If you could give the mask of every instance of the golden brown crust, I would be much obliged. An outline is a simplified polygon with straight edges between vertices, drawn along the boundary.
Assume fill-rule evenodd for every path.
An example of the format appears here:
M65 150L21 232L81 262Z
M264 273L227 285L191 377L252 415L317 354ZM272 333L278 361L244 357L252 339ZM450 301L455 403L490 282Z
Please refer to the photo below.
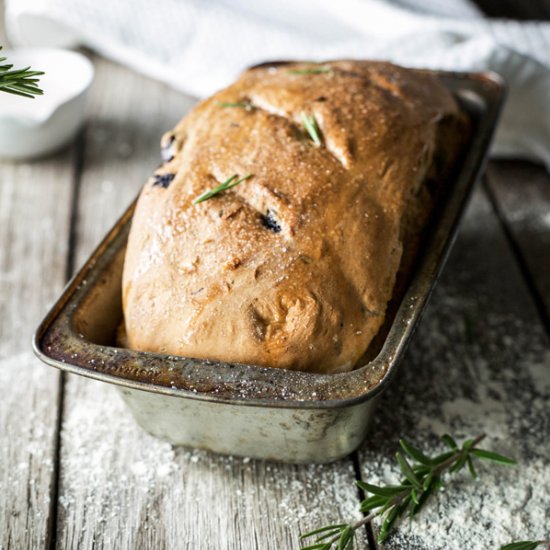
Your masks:
M306 63L253 69L244 73L236 83L199 104L163 140L168 160L144 187L135 212L123 275L123 303L128 343L131 348L219 360L328 373L352 370L381 326L402 257L403 243L414 242L429 209L430 197L425 185L428 176L433 179L435 152L447 167L457 152L463 117L451 94L432 76L380 62L337 61L323 64L323 73L300 74L312 66ZM192 200L233 175L254 175L232 189L194 206ZM303 128L302 113L315 116L324 144L317 148ZM223 107L223 102L252 104L253 108Z

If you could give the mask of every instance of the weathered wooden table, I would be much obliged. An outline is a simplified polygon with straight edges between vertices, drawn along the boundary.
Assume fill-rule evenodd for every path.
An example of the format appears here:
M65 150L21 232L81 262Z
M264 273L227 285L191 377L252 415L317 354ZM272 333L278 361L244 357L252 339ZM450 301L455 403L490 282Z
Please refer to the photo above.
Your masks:
M415 522L404 521L386 548L492 548L512 540L549 537L550 485L549 481L550 441L548 410L550 405L550 355L548 351L550 296L550 178L543 168L520 162L492 163L468 210L455 247L395 384L383 395L375 423L362 449L347 459L328 465L294 466L221 456L169 446L146 435L136 426L111 386L64 374L39 363L29 351L32 331L73 271L80 265L134 196L158 162L158 137L178 120L195 100L96 57L97 78L93 90L88 123L74 145L50 158L30 163L0 163L0 548L133 548L294 549L300 533L325 523L355 518L359 497L353 481L360 477L367 480L396 479L393 456L400 436L429 449L438 448L437 435L448 431L460 438L487 432L486 447L518 458L518 468L481 468L480 480L473 482L460 473ZM373 548L372 536L362 530L357 548Z

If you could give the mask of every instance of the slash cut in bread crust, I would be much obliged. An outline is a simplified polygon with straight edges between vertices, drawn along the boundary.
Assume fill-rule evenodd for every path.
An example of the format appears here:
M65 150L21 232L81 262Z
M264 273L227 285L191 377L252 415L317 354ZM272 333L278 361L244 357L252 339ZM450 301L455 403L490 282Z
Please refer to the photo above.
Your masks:
M418 248L422 229L468 134L468 120L449 91L434 76L386 63L342 60L315 65L308 63L273 64L247 70L234 84L195 106L162 141L164 163L142 189L133 220L123 272L123 304L127 343L130 348L193 357L323 373L334 373L353 370L382 326L398 272L409 269ZM251 177L197 205L192 201L234 175ZM313 117L322 144L318 147L304 126L304 116Z

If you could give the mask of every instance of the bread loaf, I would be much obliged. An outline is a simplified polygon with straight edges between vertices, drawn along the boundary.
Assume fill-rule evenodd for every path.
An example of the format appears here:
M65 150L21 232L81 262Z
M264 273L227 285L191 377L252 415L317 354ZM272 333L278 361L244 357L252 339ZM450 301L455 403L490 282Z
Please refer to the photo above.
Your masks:
M123 272L123 307L128 346L133 349L257 365L324 373L337 373L353 369L381 327L399 270L410 266L437 193L446 186L449 172L467 135L468 121L450 92L432 75L384 63L360 61L337 61L320 64L301 63L264 65L247 71L234 84L195 106L162 141L164 163L142 189L133 219ZM227 181L235 185L199 203L196 199Z

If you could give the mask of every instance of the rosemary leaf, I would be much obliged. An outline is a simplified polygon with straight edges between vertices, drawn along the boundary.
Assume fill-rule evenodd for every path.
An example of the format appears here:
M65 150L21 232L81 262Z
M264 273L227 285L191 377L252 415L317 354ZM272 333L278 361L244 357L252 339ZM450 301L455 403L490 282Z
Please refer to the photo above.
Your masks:
M427 466L431 466L433 464L431 459L429 458L419 450L402 438L399 442L404 451L413 459L422 464Z
M402 492L405 489L401 486L392 486L380 487L361 481L356 481L357 485L362 489L373 494L386 497L390 496L394 496Z
M338 531L343 528L344 528L348 525L346 524L337 524L335 525L331 525L323 527L317 529L301 535L300 538L302 539L311 537L317 534L323 533L327 531L333 530Z
M399 465L403 474L410 483L418 490L422 490L422 486L419 480L413 471L410 465L404 456L399 452L396 453L396 458Z
M352 540L354 533L350 525L348 525L342 532L339 541L338 545L337 550L345 550L352 541Z
M410 508L409 517L413 518L412 517L417 514L428 499L434 492L433 485L424 490L419 498L417 498L417 503L414 503L412 507Z
M6 70L2 68L0 68L2 80L9 80L18 79L22 76L24 76L26 81L30 77L43 75L44 73L40 71L31 71L30 66L23 69L10 70ZM6 65L3 67L12 67L12 65Z
M217 101L217 105L220 107L225 108L241 108L247 111L251 111L255 109L256 108L252 103L248 102L225 102Z
M194 205L198 204L211 198L218 194L234 187L244 181L252 177L254 175L250 174L239 179L237 174L235 174L219 185L213 189L204 192L193 200Z
M423 486L423 490L425 491L429 488L432 483L433 478L433 474L431 471L425 479L424 478Z
M316 538L316 542L320 542L325 541L328 539L335 537L341 532L341 528L339 528L332 531L328 531L324 534Z
M328 73L333 73L333 69L330 67L320 65L322 66L315 66L310 68L302 69L289 69L287 72L294 75L308 75Z
M444 434L441 438L443 442L449 446L453 451L457 451L458 450L458 446L455 440L448 434Z
M510 465L516 465L518 461L493 452L481 449L474 449L470 452L477 457L486 460L490 460L501 464Z
M467 463L469 471L473 479L477 479L478 476L472 459L471 456L468 456L467 459Z
M330 550L330 549L332 545L331 543L317 543L319 544L314 544L306 547L302 547L302 549L300 550Z
M432 459L432 462L436 465L442 464L455 454L456 453L452 451L448 451L450 452L443 453ZM458 447L457 450L458 452Z
M386 503L386 497L377 495L372 496L366 499L361 503L360 510L362 512L366 512L382 506Z
M461 454L451 467L449 471L451 473L455 473L459 471L465 466L467 458L467 454Z
M35 94L38 95L42 95L43 91L38 88L34 85L29 85L22 83L16 82L18 83L5 83L0 85L0 89L6 88L19 91L25 93Z
M24 97L34 99L34 95L28 93L22 92L10 87L1 87L0 85L0 91L7 93Z
M403 509L403 503L400 504L393 507L390 511L387 516L383 521L378 540L379 543L383 543L387 538L392 527L399 516Z
M317 124L315 119L313 115L308 115L302 111L301 116L304 127L312 140L317 147L320 147L322 143Z

